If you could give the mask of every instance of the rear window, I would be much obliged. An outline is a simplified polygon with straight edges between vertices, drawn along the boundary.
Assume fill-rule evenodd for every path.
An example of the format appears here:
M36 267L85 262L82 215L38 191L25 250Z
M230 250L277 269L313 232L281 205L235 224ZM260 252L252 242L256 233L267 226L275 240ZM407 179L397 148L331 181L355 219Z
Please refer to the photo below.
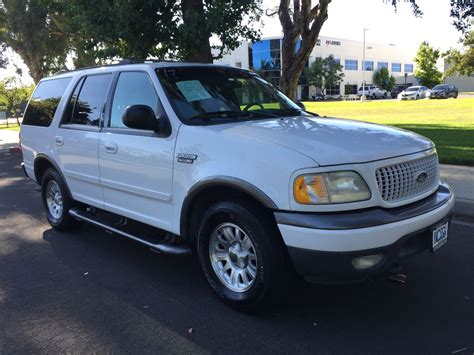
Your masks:
M71 79L70 77L44 81L39 83L32 96L28 106L25 112L22 125L30 125L48 127L51 123L60 101Z

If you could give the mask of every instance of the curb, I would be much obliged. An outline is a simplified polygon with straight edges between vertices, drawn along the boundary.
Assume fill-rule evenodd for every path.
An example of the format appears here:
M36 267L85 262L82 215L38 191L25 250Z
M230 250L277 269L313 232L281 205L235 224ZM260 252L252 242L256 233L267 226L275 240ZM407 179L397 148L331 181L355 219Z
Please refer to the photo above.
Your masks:
M10 147L8 148L2 148L0 149L0 153L21 153L21 148L19 147Z

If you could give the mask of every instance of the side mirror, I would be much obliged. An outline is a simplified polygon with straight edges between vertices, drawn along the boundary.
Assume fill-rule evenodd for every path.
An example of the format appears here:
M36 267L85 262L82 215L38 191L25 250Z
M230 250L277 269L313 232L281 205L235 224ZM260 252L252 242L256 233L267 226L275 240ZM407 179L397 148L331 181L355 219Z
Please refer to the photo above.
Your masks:
M296 103L302 110L306 111L306 108L303 102L299 101L296 102Z
M133 105L127 107L122 117L122 121L126 127L133 128L133 129L150 130L157 132L160 130L160 124L152 108L146 105Z

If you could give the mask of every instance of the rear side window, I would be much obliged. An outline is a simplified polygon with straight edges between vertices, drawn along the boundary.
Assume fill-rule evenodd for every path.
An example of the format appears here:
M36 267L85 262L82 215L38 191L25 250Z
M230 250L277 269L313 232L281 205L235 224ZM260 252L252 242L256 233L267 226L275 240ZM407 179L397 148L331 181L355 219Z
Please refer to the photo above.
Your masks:
M62 96L71 80L68 76L67 78L63 78L44 81L39 83L32 96L28 106L25 112L22 124L46 127L50 126Z

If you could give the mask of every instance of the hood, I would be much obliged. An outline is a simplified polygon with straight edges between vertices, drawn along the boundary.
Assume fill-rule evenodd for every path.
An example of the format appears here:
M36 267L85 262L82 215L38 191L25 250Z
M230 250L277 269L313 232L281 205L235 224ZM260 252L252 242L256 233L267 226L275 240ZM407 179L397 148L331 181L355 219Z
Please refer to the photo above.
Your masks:
M238 135L244 145L246 139L252 139L270 142L299 152L309 157L322 166L365 162L379 160L414 153L432 148L433 144L430 140L412 132L364 122L334 118L306 117L292 117L208 126L208 128L218 130L220 135Z

